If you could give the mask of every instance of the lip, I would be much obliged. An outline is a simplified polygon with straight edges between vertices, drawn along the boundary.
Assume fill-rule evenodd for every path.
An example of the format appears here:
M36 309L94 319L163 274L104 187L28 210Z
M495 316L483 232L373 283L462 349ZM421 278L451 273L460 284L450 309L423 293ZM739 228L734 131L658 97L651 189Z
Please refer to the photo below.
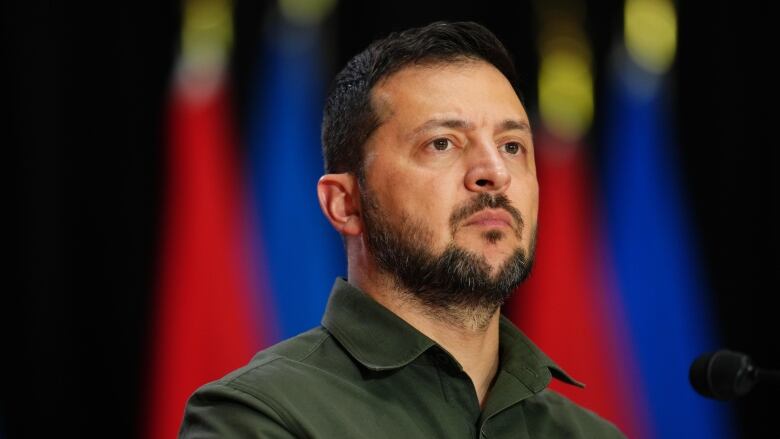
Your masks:
M490 227L512 227L513 221L512 217L507 211L496 209L489 209L478 212L467 219L464 225L468 227L472 225Z

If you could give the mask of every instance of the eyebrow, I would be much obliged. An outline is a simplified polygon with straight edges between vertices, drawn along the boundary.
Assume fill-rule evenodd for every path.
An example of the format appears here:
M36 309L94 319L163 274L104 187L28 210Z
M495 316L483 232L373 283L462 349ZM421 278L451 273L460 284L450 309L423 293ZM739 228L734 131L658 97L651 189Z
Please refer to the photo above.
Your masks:
M468 121L461 119L431 119L425 122L413 130L409 136L410 138L415 136L422 132L441 127L462 130L466 131L474 128L474 124ZM507 119L497 125L498 128L502 131L518 130L528 132L530 135L531 131L529 123L523 120Z
M528 132L530 135L531 129L529 123L523 120L507 119L498 125L502 131L519 130Z
M411 138L422 132L441 127L464 130L472 129L474 125L466 120L460 119L430 119L414 129L410 134Z

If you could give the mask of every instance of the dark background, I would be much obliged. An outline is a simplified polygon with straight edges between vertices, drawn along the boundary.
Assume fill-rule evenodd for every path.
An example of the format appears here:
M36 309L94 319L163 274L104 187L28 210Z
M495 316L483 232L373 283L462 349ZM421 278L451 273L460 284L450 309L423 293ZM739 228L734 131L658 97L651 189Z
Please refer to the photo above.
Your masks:
M12 156L6 165L12 190L6 205L11 251L10 279L2 295L3 338L0 437L87 436L138 437L149 342L150 304L154 290L161 218L165 140L164 107L178 43L180 5L176 2L106 2L98 6L75 5L68 2L14 2L3 6L3 146ZM778 291L778 146L777 76L769 63L776 55L776 24L770 22L768 2L709 1L678 4L679 40L676 62L671 73L675 91L674 116L685 186L680 188L692 207L702 261L716 307L722 346L749 353L760 366L780 368L779 314L775 298ZM327 23L333 71L372 40L388 32L441 19L478 21L495 31L515 56L532 113L536 103L536 23L530 2L409 1L373 2L341 0ZM236 1L236 36L231 71L238 115L242 110L269 2ZM740 401L726 403L736 411L742 438L780 437L778 388L758 388ZM622 1L586 2L586 25L595 55L597 99L603 89L607 53L622 28ZM590 140L595 159L600 152L599 100Z

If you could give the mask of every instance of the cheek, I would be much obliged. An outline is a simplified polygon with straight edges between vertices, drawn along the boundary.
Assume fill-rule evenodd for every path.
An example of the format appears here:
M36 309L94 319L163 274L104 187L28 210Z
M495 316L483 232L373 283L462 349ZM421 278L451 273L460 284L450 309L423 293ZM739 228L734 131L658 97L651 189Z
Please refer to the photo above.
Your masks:
M389 213L398 214L403 213L412 218L431 228L435 235L440 235L442 231L449 231L449 219L454 205L455 193L452 182L441 176L428 175L424 173L398 173L392 175L388 175L386 188L388 207L394 209Z
M532 205L532 216L534 224L536 224L538 216L539 204L539 189L538 184L534 178L534 183L529 195Z
M539 204L539 189L537 181L535 177L530 175L525 177L512 186L516 188L512 198L523 215L526 223L527 229L532 229L537 223Z

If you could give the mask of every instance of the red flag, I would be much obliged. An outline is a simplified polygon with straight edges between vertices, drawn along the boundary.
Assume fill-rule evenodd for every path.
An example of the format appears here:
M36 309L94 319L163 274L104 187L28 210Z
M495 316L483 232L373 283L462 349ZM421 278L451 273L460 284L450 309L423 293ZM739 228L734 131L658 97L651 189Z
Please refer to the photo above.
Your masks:
M243 238L244 228L234 142L225 87L217 81L199 88L179 78L174 90L170 107L170 139L167 168L168 181L160 281L155 312L154 344L148 412L148 438L174 438L178 431L187 398L198 387L246 363L260 345L258 326L253 319L255 308Z
M586 390L554 382L552 388L614 423L631 438L649 437L640 426L631 387L637 382L630 379L632 356L620 335L620 307L611 301L605 274L608 266L603 261L586 157L581 145L563 142L545 133L537 136L537 168L540 185L540 205L537 249L533 272L528 281L521 286L519 293L508 305L507 313L529 337L558 364L574 377L587 385Z

